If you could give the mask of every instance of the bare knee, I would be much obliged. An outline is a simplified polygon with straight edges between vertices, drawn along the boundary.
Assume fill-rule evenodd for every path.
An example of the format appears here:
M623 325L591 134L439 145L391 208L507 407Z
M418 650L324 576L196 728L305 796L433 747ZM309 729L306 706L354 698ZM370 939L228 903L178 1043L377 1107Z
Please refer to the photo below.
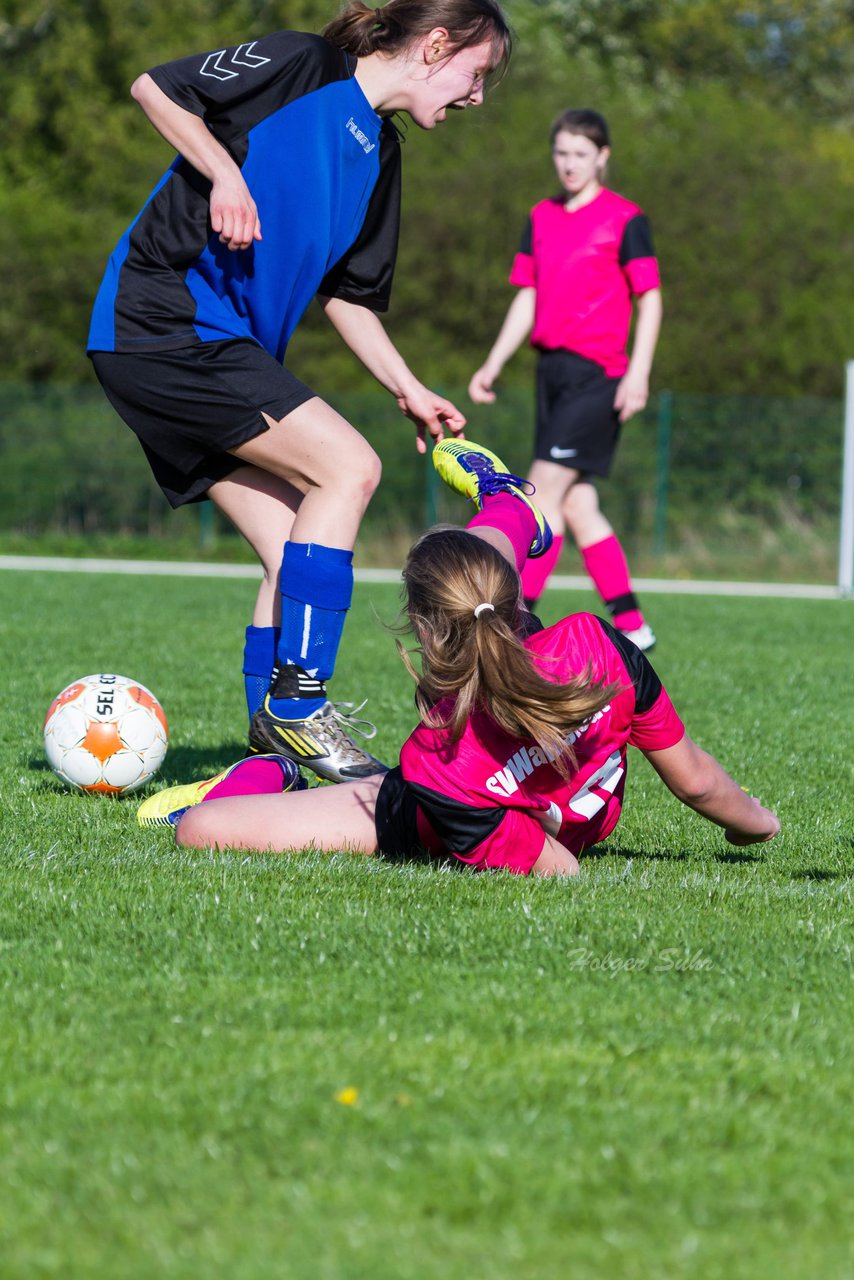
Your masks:
M357 455L352 461L349 457L345 460L345 467L351 483L357 487L366 505L380 484L382 473L382 462L377 453L364 441Z
M358 437L358 443L349 442L346 451L336 453L333 449L321 459L321 463L309 477L310 487L334 497L337 502L346 503L348 510L365 510L380 483L382 472L381 459L366 441Z
M612 531L610 524L600 510L598 493L594 485L584 482L575 483L564 498L563 513L566 523L577 543L582 547L609 536Z
M175 832L176 844L180 847L202 848L215 846L215 839L208 820L209 814L204 805L201 804L187 810L179 820Z
M580 518L592 512L599 512L598 494L596 488L588 482L578 481L571 486L564 496L563 504L565 516Z

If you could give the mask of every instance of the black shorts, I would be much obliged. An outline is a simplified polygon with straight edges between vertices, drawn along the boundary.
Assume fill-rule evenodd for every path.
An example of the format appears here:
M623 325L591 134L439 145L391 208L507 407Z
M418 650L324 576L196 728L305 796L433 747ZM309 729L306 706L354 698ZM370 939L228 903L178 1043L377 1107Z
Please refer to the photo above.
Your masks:
M417 823L417 803L403 778L401 770L398 766L389 771L384 778L377 796L375 812L375 820L379 853L387 858L402 859L423 856L425 852L419 838Z
M614 401L620 379L607 376L599 364L569 351L556 350L540 352L537 370L537 409L535 458L603 477L609 475L620 432L620 424Z
M116 412L138 436L158 484L173 508L203 499L211 485L244 464L228 452L269 429L262 412L279 421L315 394L254 341L236 339L165 351L138 353L90 352L95 372Z

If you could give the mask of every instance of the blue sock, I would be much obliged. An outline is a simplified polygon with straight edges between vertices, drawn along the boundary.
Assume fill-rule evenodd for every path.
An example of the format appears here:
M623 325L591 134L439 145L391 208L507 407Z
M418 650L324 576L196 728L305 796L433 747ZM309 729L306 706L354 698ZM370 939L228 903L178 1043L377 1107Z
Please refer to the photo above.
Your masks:
M258 627L251 625L246 628L242 670L243 674L247 707L250 723L256 710L261 706L269 688L272 673L275 663L280 631L278 627Z
M326 702L324 683L333 673L346 615L352 599L353 582L352 551L315 544L289 543L285 543L280 576L280 588L282 595L282 622L274 678L269 705L274 715L303 720ZM294 681L295 672L285 672L286 678L279 682L278 674L288 667L297 668L300 675L308 676Z

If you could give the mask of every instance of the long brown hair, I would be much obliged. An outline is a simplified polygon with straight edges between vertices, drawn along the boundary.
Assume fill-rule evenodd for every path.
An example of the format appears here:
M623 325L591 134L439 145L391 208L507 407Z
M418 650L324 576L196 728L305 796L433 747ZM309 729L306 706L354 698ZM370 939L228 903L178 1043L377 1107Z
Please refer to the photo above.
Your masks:
M521 603L519 576L509 562L484 540L459 528L431 530L415 543L408 556L403 575L406 614L419 644L422 669L420 675L400 643L398 649L417 685L416 702L424 722L448 731L451 743L459 740L473 712L483 710L512 737L533 738L564 775L575 765L575 755L566 737L607 705L623 686L594 680L590 669L560 684L541 675L517 635ZM447 697L455 699L447 715L438 714L436 703Z
M377 52L389 55L400 54L437 27L445 27L449 35L448 57L462 49L490 41L492 45L489 79L493 80L501 75L509 61L512 45L512 33L500 7L494 0L389 0L385 5L375 8L356 0L352 0L322 31L323 37L358 58Z

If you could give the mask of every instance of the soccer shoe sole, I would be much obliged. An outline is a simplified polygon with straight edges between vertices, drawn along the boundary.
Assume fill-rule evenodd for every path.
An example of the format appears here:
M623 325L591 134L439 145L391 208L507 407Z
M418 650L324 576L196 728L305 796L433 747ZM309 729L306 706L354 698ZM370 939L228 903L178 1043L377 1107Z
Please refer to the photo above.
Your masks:
M502 460L495 454L484 447L475 445L470 442L451 439L439 441L433 451L432 460L435 468L440 477L448 487L473 502L479 511L481 509L480 488L480 477L477 471L467 464L467 460L473 455L478 455L488 460L496 474L509 474L508 469Z

